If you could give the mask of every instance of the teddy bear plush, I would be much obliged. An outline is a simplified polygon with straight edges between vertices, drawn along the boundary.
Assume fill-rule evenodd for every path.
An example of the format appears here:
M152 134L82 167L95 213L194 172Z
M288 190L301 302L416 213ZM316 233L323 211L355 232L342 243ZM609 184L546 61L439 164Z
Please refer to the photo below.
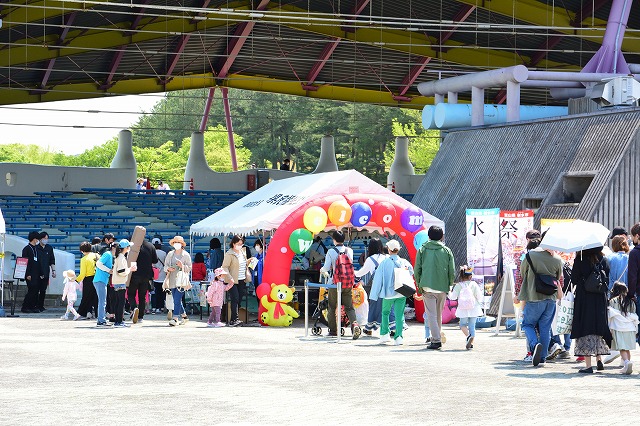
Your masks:
M265 310L261 315L261 322L267 325L284 327L292 325L293 318L298 318L299 314L291 307L287 304L293 299L293 289L283 284L278 285L272 283L269 295L263 295L261 299L261 304Z

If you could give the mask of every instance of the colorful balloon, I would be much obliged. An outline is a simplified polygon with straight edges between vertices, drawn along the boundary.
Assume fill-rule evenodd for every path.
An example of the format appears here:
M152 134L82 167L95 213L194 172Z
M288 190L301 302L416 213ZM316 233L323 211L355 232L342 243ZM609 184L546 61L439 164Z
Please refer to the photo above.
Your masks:
M424 218L423 214L421 210L415 207L411 207L406 209L402 212L400 220L402 227L411 233L416 231L421 228L423 224Z
M414 239L414 247L418 250L420 249L425 242L429 240L428 233L428 231L424 230L422 230L415 234Z
M313 206L306 210L303 217L303 221L304 225L307 229L315 234L323 231L327 224L328 217L326 211L322 208L318 206Z
M367 203L363 202L356 202L351 207L352 212L351 221L352 225L358 228L364 227L368 224L371 219L372 213L371 207Z
M351 206L344 200L334 201L329 207L328 212L328 217L331 223L337 226L341 226L344 225L350 221L352 214Z
M387 202L381 202L374 205L373 214L372 220L379 226L382 227L390 227L395 218L397 213L395 207L391 203Z
M302 228L298 228L292 232L289 238L289 245L293 252L297 254L302 254L309 250L312 244L313 240L313 234L309 230Z

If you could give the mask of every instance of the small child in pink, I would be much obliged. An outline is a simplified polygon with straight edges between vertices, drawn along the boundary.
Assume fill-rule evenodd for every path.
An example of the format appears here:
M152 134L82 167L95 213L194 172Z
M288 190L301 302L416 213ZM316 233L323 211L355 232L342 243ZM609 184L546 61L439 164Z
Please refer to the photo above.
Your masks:
M67 308L65 314L60 319L66 320L70 312L74 314L73 321L78 320L80 316L74 307L74 304L77 300L77 291L81 285L76 282L76 273L72 270L68 270L63 272L64 282L65 286L63 291L62 298L63 302L67 298Z
M214 270L214 278L210 283L206 294L206 298L211 307L211 313L207 323L207 327L223 327L225 324L220 321L222 307L224 300L224 293L230 289L234 285L234 281L229 274L228 276L230 283L226 284L222 281L221 276L228 275L223 268L218 268Z

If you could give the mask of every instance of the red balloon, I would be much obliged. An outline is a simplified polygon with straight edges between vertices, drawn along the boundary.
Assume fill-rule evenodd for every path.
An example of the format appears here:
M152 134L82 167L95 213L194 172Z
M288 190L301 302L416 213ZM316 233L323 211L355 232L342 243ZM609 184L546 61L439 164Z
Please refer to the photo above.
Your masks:
M373 207L373 215L372 220L379 226L383 228L391 228L398 219L396 209L391 203L387 202L376 203Z

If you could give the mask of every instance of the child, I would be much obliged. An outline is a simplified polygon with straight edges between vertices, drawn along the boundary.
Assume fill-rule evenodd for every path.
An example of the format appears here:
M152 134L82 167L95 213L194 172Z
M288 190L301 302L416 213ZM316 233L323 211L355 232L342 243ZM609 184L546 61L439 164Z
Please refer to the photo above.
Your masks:
M632 374L632 363L630 359L630 350L635 349L636 343L635 337L639 322L635 305L631 299L626 297L628 290L624 284L616 282L612 288L608 310L608 317L609 327L613 336L613 341L611 349L619 351L624 363L620 371L621 374L628 375Z
M204 255L201 253L196 253L191 272L192 274L191 280L199 282L206 280L207 269L204 260Z
M226 284L219 278L224 275L228 275L223 268L217 268L214 272L214 279L211 281L207 291L206 298L211 307L211 313L207 323L207 327L223 327L225 324L220 321L221 312L224 299L224 292L229 290L234 284L233 278L229 275L230 284Z
M73 321L78 320L80 316L74 307L74 303L76 302L77 298L77 289L81 287L76 281L76 273L72 270L68 270L63 272L64 282L65 286L63 291L62 298L63 302L67 298L67 308L65 314L60 319L66 320L70 312L74 314Z
M469 350L473 348L473 343L475 336L475 329L477 318L482 315L481 301L483 297L483 293L477 283L471 280L473 269L464 264L459 270L459 278L449 297L452 300L458 300L456 315L460 320L459 324L462 331L466 337L466 349Z

